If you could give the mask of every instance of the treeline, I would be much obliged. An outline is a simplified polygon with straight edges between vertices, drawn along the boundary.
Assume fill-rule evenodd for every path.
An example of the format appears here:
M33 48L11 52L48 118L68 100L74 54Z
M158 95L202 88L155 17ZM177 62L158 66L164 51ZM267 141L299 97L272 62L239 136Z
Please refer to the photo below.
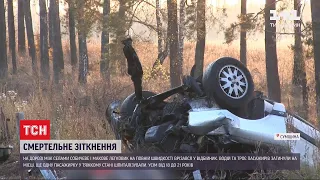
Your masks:
M70 44L70 56L73 74L78 74L78 81L82 84L86 84L89 68L89 62L87 44L87 40L93 27L99 26L101 37L101 51L100 74L107 83L112 75L111 67L116 66L121 74L126 72L126 62L122 52L121 42L127 35L133 23L138 23L157 33L158 57L154 62L154 67L158 64L162 64L167 57L170 61L170 78L171 86L176 86L181 83L183 62L184 41L190 36L195 35L196 44L195 55L195 75L203 74L204 58L204 52L206 44L206 33L208 18L206 13L208 5L206 0L179 0L166 0L166 8L161 7L160 0L151 1L143 0L139 1L133 0L60 0L38 0L40 12L40 39L39 46L40 60L38 60L33 29L33 19L31 11L30 0L0 0L0 78L5 79L8 74L8 62L12 63L12 74L17 73L19 68L17 64L17 53L24 55L27 51L32 61L32 70L34 75L48 81L52 79L57 85L63 77L65 64L61 36L61 19L66 17ZM270 11L277 8L277 0L266 0L264 9L256 14L247 14L247 0L241 0L241 13L238 21L225 28L225 38L228 43L232 42L235 37L240 36L240 61L247 66L247 32L252 31L257 31L257 27L263 26L265 37L265 49L268 95L272 100L281 101L281 93L278 66L276 35L277 37L277 27L270 25L277 22L270 20ZM295 41L293 46L294 54L294 65L292 83L300 88L304 106L308 110L308 92L305 62L305 50L307 46L312 47L309 55L313 56L315 64L315 85L317 100L317 111L320 115L320 0L311 0L311 7L312 21L303 26L296 26L293 33ZM155 25L142 20L137 16L137 7L143 4L155 11ZM302 9L300 0L293 0L294 7L300 15ZM60 8L62 4L67 13L65 17L61 17ZM14 22L14 7L17 7L18 22ZM51 68L54 73L52 78L49 72ZM7 56L7 47L9 51L11 60ZM49 65L52 57L53 67ZM16 34L15 23L17 23L17 36ZM49 49L53 49L50 57ZM301 20L294 22L302 24ZM40 63L40 71L37 67Z

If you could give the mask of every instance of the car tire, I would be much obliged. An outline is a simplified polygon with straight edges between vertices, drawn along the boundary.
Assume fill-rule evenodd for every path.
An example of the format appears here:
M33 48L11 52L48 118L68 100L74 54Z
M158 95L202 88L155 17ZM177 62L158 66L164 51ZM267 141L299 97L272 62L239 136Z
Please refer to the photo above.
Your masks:
M246 106L253 94L254 89L254 85L252 77L248 69L238 60L231 57L223 57L210 64L206 69L203 75L202 82L205 93L209 98L213 98L219 106L226 109L231 108L240 108Z
M121 116L126 117L130 117L132 115L135 108L138 103L138 102L135 97L136 97L134 92L133 94L129 95L122 103L120 108L120 112ZM154 92L148 91L143 91L142 94L143 98L147 98L156 95Z

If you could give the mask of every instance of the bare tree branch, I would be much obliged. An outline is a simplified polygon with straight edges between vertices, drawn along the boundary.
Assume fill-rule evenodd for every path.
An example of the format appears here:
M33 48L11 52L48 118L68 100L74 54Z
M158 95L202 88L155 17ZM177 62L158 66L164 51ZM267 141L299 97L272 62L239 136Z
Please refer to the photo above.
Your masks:
M140 2L143 2L152 7L156 9L157 9L155 5L149 2L144 0L140 0ZM165 12L161 9L159 9L159 10L163 17L165 14Z
M149 28L150 29L154 30L155 31L156 31L156 27L155 27L152 25L140 20L141 19L136 19L138 20L132 20L132 22L138 23L143 25Z
M132 13L131 20L130 21L130 25L128 29L129 30L133 22L133 19L135 16L136 11L141 3L143 2L141 1L140 0Z
M266 9L275 4L278 2L282 1L284 0L278 0L273 3L269 5L262 9L260 9L261 11L256 14L257 15L252 18L254 19L259 15L263 13Z

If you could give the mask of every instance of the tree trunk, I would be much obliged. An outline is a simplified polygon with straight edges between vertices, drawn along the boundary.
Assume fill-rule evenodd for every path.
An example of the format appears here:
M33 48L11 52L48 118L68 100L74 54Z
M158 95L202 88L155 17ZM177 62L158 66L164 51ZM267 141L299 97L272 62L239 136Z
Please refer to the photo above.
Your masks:
M50 79L49 66L49 62L48 43L48 22L47 24L48 18L47 11L46 0L39 0L40 16L40 49L41 67L41 73L44 79L44 80L49 81Z
M117 41L117 46L118 46L116 51L117 57L116 57L118 62L119 62L118 66L121 74L125 74L127 72L126 67L126 61L122 51L121 45L121 41L124 40L124 39L126 35L126 24L125 26L126 20L126 10L129 9L125 6L127 6L127 0L119 0L119 9L118 13L119 23L119 27L117 27L116 37Z
M154 71L156 66L160 63L161 65L165 62L164 61L167 57L169 53L169 45L170 43L167 37L167 41L163 42L165 43L164 50L160 53L159 53L157 58L153 65L152 71Z
M0 0L0 24L2 24L0 27L0 79L6 78L8 70L7 55L6 35L6 28L5 17L5 13L4 0Z
M163 44L164 40L163 36L161 16L161 11L160 13L161 9L160 0L156 0L156 18L157 28L158 44L158 54L162 53L163 51Z
M109 67L109 62L110 58L109 53L109 25L108 20L109 22L110 8L110 0L104 0L103 7L103 26L101 38L101 57L100 68L101 76L102 76L104 80L106 80L109 85L110 78Z
M78 24L78 34L79 52L79 75L78 79L81 84L85 84L87 81L88 67L89 69L88 63L87 44L87 36L85 23L84 19L80 16L79 15L83 13L81 9L79 9L77 18ZM77 0L78 5L80 5L77 7L84 7L85 0Z
M203 74L204 58L205 48L206 28L206 23L205 25L206 17L205 18L206 1L204 0L198 0L197 3L197 39L195 57L195 77L198 77L202 75Z
M179 30L179 43L178 60L179 64L178 65L181 70L180 71L182 74L183 72L183 64L184 46L184 42L185 24L185 0L180 0L180 12L179 17L180 15Z
M54 34L53 30L54 16L52 15L53 11L53 8L51 4L51 0L50 0L50 4L48 14L48 26L49 42L49 47L52 48L53 46L53 32Z
M240 30L241 28L240 37L240 60L246 67L247 65L247 59L246 55L247 51L247 42L246 44L247 35L246 30L244 26L244 22L247 12L247 0L241 0L241 25Z
M79 82L83 84L84 84L87 82L88 66L88 61L87 48L86 35L83 30L79 29L78 31L78 35L79 51ZM83 20L78 20L81 21Z
M312 22L313 32L314 58L315 70L316 90L317 106L316 104L317 109L318 117L320 117L320 1L318 0L311 0L311 6Z
M26 26L28 42L28 45L29 55L32 59L32 65L33 75L38 75L37 61L36 58L36 52L34 38L33 25L31 13L30 4L30 0L25 0L24 3L24 10Z
M24 0L18 0L18 50L20 54L24 54L26 50L25 43L26 45L25 36L25 24L24 7Z
M293 102L300 115L307 119L308 119L308 99L307 82L306 75L305 64L303 56L303 51L301 35L301 25L301 21L296 21L295 24L299 24L300 26L295 26L295 35L294 56L294 63L293 74L292 85L293 83L292 96L292 97L296 97L294 98L296 102ZM297 10L298 14L296 15L300 16L301 12L301 0L294 0L294 9ZM301 99L301 94L302 96L302 102Z
M175 87L180 85L181 83L181 78L182 74L181 70L179 66L178 57L178 45L179 47L178 40L178 31L177 12L177 0L169 0L167 1L168 13L168 38L170 45L170 75L171 87Z
M17 70L16 55L16 50L15 33L14 15L13 8L13 0L8 0L8 23L9 41L9 45L11 53L12 58L13 74L16 74Z
M75 72L77 63L77 54L76 39L75 22L75 11L74 2L73 0L69 0L68 2L69 7L68 11L69 17L69 41L70 41L71 63L73 72Z
M53 58L53 62L54 80L57 85L62 78L63 78L64 68L63 52L62 48L61 35L60 25L59 8L59 3L55 0L50 0L50 4L52 12L51 16L52 22L52 32Z
M265 40L266 62L267 82L268 92L268 97L278 102L281 102L281 95L280 84L278 68L277 52L276 39L276 27L272 27L270 23L277 23L273 20L270 20L270 10L275 10L276 8L276 0L266 0L265 15Z
M158 45L158 55L156 60L153 64L153 66L152 70L153 72L158 64L162 65L164 61L167 57L169 53L169 40L165 41L165 38L163 33L163 29L161 17L161 9L160 0L156 0L156 19L157 27ZM167 34L169 33L168 31Z

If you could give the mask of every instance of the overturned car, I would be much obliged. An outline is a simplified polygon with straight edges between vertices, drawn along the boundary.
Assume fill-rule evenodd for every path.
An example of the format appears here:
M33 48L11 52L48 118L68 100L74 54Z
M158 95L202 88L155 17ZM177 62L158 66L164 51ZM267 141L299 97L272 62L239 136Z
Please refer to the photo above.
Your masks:
M112 102L109 106L106 113L108 122L111 126L117 139L122 140L130 152L135 152L200 153L216 153L220 152L239 153L249 153L258 151L267 152L284 152L301 153L301 162L313 166L318 155L317 139L320 134L316 128L298 116L289 114L283 104L268 99L260 92L254 91L254 84L250 73L247 68L236 59L229 57L223 57L211 63L200 77L193 77L193 73L184 77L182 85L159 94L142 90L141 80L143 73L139 59L132 46L132 39L123 40L124 52L128 62L128 72L131 77L135 87L135 92L121 101ZM294 141L280 141L276 138L280 133L300 133L300 140Z

